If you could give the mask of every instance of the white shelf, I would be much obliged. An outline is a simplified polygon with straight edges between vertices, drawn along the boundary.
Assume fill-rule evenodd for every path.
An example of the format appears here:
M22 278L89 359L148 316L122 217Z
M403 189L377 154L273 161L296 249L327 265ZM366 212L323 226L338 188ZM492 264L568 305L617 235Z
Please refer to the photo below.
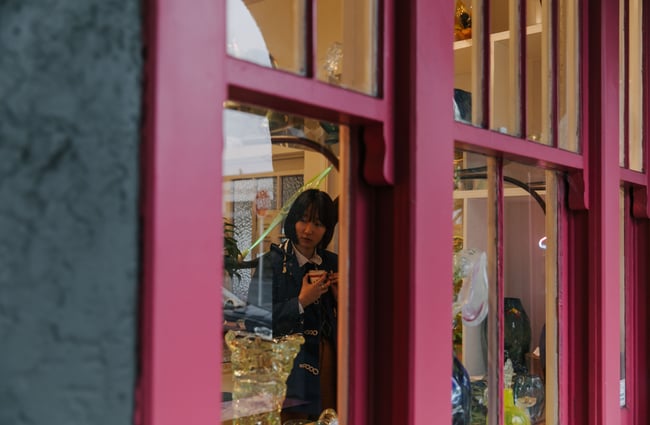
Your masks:
M504 31L496 33L490 34L490 38L491 42L503 40L508 40L510 37L510 31ZM526 27L526 34L529 35L537 34L541 34L542 30L542 24L535 24Z
M454 53L455 81L455 87L461 89L471 92L472 54L473 39L455 41L453 45ZM533 55L539 57L541 50L541 43L542 23L526 26L527 42L527 50L529 56ZM495 46L510 39L510 31L502 31L490 34L490 45L492 58L495 58Z
M486 199L488 195L487 189L479 189L475 190L454 190L454 199ZM504 189L504 197L531 196L528 192L521 188L517 187L510 187ZM545 191L539 190L537 192L540 196L545 196Z
M465 40L454 41L453 48L455 52L456 67L456 74L461 73L470 72L471 66L471 48L473 45L473 39L467 39ZM490 35L491 46L498 41L509 40L510 36L510 31L503 31L491 34ZM529 35L541 34L542 30L542 24L535 24L526 27L526 34Z

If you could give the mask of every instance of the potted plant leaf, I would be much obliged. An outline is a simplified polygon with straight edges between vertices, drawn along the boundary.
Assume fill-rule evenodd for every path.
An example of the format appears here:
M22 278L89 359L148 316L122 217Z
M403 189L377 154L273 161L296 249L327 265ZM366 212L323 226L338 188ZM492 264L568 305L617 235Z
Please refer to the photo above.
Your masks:
M241 250L239 249L235 235L236 230L235 225L224 218L224 271L231 280L235 277L241 280L241 276L239 272L242 255Z

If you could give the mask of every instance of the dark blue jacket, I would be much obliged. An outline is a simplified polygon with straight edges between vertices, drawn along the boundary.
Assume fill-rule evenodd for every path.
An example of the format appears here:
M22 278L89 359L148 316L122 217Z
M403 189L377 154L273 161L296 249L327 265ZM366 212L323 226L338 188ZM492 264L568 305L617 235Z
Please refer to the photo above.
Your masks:
M305 402L288 410L307 412L316 415L321 413L320 392L320 338L328 338L336 348L337 335L336 330L337 304L330 290L316 302L306 307L303 314L299 313L298 298L302 283L302 279L309 266L299 267L292 243L288 241L280 245L272 245L270 251L262 257L262 307L272 309L272 328L274 337L297 333L301 333L306 340L294 362L294 367L287 381L287 399ZM338 255L327 250L317 250L323 262L315 268L333 272L338 272ZM252 280L248 298L249 302L255 304L258 299L258 283L255 276Z

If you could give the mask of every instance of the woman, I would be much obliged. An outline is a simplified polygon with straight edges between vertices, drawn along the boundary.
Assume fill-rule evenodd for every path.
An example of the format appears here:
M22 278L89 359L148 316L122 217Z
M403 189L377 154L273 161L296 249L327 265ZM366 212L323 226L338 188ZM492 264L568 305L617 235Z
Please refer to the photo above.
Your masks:
M263 281L271 284L272 301L273 337L297 333L303 333L305 342L295 360L293 369L287 381L287 407L283 411L283 421L290 418L301 418L316 419L325 408L336 408L336 333L338 278L338 255L325 249L332 239L337 219L337 208L327 193L311 188L299 195L292 205L285 220L284 231L288 239L279 245L272 245L270 251L262 258ZM323 270L327 273L310 283L308 270ZM256 285L252 284L248 299L252 302L257 301Z

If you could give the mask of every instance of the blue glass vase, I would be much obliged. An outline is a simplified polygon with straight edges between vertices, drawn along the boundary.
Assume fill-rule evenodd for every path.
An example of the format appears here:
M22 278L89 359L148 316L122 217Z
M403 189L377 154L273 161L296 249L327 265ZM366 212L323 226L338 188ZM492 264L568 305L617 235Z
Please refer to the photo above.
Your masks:
M453 354L452 381L452 390L451 394L452 408L452 425L470 425L471 393L471 386L469 374L460 360Z

